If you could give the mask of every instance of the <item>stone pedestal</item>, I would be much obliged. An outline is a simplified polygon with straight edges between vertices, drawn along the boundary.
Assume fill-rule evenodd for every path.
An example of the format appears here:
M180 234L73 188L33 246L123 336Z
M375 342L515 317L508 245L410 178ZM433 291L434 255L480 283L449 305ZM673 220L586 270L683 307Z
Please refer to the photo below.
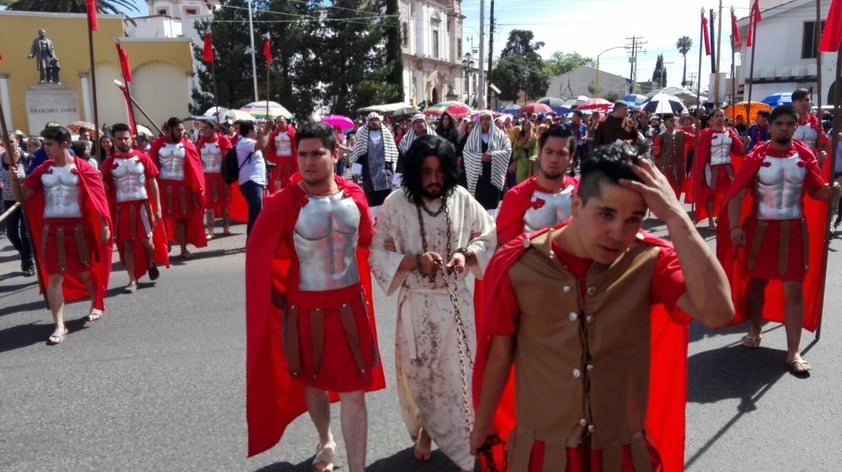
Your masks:
M30 134L38 136L48 122L57 122L65 126L72 122L79 120L78 97L76 92L64 85L52 84L37 84L29 87L25 95L28 125Z

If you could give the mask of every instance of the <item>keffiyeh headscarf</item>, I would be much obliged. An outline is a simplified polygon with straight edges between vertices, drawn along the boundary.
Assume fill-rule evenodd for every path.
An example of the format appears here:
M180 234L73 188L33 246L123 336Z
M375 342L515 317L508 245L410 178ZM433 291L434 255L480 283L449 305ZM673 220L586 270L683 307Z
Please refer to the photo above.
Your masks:
M469 135L463 150L463 160L467 179L468 189L471 194L475 195L477 183L482 172L482 128L480 120L484 117L493 118L492 112L486 110L479 113L476 117L474 127ZM506 173L511 155L511 144L506 133L495 126L493 122L489 126L488 134L487 151L492 154L491 169L491 183L497 188L502 191L504 187Z
M435 134L431 127L427 124L425 116L419 113L412 116L409 127L406 134L401 139L398 149L401 155L406 155L410 146L417 137L413 126L416 122L420 121L424 122L428 135Z

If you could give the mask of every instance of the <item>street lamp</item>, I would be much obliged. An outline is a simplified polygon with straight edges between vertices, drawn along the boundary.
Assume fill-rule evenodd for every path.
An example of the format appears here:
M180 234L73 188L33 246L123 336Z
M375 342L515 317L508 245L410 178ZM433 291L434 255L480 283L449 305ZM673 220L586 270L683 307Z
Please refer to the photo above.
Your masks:
M599 72L600 56L609 51L619 49L625 49L625 46L616 46L605 49L596 56L596 66L595 89L597 96L600 90L599 87Z
M475 63L472 56L471 52L467 52L462 60L462 65L464 70L465 76L465 87L467 94L468 104L472 104L471 96L471 80L474 70Z

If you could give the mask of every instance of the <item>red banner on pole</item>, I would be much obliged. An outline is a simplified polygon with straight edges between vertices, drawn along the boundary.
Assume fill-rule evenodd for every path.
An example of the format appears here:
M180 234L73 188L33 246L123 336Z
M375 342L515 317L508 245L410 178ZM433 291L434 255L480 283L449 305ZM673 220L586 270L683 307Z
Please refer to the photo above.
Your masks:
M118 43L116 46L121 66L122 73L124 80L126 84L131 83L132 79L131 72L131 68L128 57L127 53L123 47Z
M267 65L271 64L272 60L271 47L270 42L270 38L266 37L264 41L263 51L265 58L266 63Z
M86 0L86 5L88 20L89 27L91 31L97 31L98 29L97 8L96 4L96 0Z
M701 15L701 24L703 33L704 43L705 55L710 56L711 54L711 50L710 37L708 27L708 23L703 12Z
M210 63L214 61L214 55L212 45L212 33L207 33L204 38L203 53L203 61L206 63Z
M732 46L735 50L741 48L742 44L738 26L737 23L737 18L733 7L731 7L731 16L732 38Z
M838 51L842 42L842 0L832 0L827 17L824 31L820 42L819 50L825 52L834 52Z
M752 47L754 39L755 33L756 24L762 20L762 17L759 4L759 0L754 0L750 10L749 16L749 20L746 43L747 47Z

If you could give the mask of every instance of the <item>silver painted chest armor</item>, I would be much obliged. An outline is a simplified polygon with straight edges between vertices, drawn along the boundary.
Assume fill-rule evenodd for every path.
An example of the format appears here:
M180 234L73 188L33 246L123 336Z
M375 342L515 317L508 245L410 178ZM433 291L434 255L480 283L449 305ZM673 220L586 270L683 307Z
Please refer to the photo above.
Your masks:
M202 164L204 173L221 173L222 152L217 142L211 143L205 141L200 151Z
M116 189L116 201L119 203L130 201L145 200L147 199L145 167L137 156L125 159L119 158L114 160L116 166L111 172Z
M806 168L799 165L801 158L797 155L785 158L766 157L757 174L755 182L755 195L757 202L757 219L762 220L777 220L800 219L802 215L802 206L801 202L803 185L806 174Z
M571 185L556 193L550 193L537 190L534 192L530 200L531 204L524 214L524 231L529 232L551 227L556 225L564 221L572 215L572 198L573 186ZM541 200L544 204L536 204Z
M340 289L358 283L359 279L356 257L360 219L361 215L355 202L341 192L331 196L308 196L308 202L301 208L294 230L294 246L299 260L300 282L300 291L320 291Z
M52 167L50 172L41 175L41 181L44 191L45 203L44 218L78 218L82 216L80 204L80 191L79 187L80 177L72 172L76 167L75 163L62 167Z
M186 151L182 142L177 143L165 143L159 150L160 171L159 178L167 180L184 181L184 160L186 155Z
M720 133L714 132L712 135L710 153L710 165L723 165L731 163L731 157L732 137L728 132Z
M814 129L809 122L801 125L798 125L792 138L802 141L806 144L808 148L812 149L816 149L816 145L818 140L818 135L815 129Z

